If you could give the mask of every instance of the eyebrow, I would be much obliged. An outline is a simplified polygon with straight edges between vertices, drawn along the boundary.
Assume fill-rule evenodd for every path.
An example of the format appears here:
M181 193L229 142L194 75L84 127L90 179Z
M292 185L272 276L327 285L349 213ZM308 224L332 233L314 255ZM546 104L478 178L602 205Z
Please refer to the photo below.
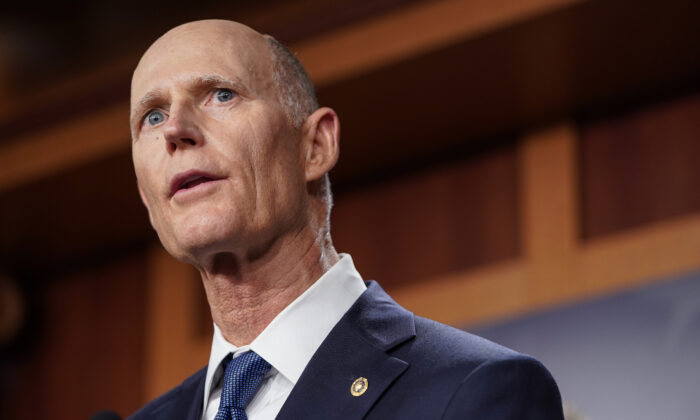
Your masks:
M190 77L184 80L184 84L188 87L187 89L191 91L195 91L216 86L225 86L230 87L240 95L247 96L248 90L243 82L237 78L229 78L216 74L205 75ZM160 102L165 102L167 96L161 88L156 87L150 90L140 98L134 107L131 114L130 123L133 128L145 108L147 109Z
M130 124L133 130L144 109L150 108L153 104L164 101L165 96L161 89L156 88L149 91L139 99L139 100L133 108L131 112L130 120Z

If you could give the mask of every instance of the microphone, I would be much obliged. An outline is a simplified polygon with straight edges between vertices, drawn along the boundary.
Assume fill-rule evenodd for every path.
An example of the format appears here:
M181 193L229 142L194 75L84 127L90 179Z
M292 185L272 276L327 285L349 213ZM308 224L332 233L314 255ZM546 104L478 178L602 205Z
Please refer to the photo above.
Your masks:
M115 413L115 412L107 410L103 410L105 411L100 411L92 415L89 420L122 420L122 417Z

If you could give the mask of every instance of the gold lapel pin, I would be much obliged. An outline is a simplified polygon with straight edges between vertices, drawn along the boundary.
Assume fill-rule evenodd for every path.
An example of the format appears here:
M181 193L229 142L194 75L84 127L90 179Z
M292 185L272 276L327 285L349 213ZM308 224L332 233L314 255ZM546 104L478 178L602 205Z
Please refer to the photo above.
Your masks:
M368 387L368 381L367 379L363 377L359 377L352 383L350 391L353 396L358 397L364 394L366 391Z

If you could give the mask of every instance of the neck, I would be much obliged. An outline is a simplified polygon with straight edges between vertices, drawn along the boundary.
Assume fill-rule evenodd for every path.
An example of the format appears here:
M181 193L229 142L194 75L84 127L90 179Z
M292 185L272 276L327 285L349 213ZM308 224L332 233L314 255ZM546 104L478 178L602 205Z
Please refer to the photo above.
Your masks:
M316 236L306 229L289 238L281 238L269 246L263 254L254 257L237 255L233 253L219 253L213 256L204 264L199 267L213 319L228 342L238 346L250 344L281 311L300 295L338 261L339 257L333 246L329 236L323 237Z

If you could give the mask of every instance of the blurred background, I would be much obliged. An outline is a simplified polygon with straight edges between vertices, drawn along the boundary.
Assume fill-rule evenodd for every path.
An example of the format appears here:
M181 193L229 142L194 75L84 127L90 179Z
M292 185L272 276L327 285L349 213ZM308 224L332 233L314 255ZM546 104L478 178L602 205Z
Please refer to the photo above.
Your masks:
M351 253L363 277L377 279L398 301L416 313L477 333L541 358L558 379L570 419L690 419L700 411L700 131L700 2L693 0L584 1L574 0L335 0L191 2L79 1L47 3L30 0L2 5L0 15L0 419L85 419L99 409L112 409L125 416L207 363L212 324L197 273L170 258L161 248L138 198L130 157L128 111L130 75L142 52L164 31L186 21L213 17L239 20L290 45L304 63L316 85L320 102L337 110L342 124L341 160L331 175L336 203L331 224L337 250Z

